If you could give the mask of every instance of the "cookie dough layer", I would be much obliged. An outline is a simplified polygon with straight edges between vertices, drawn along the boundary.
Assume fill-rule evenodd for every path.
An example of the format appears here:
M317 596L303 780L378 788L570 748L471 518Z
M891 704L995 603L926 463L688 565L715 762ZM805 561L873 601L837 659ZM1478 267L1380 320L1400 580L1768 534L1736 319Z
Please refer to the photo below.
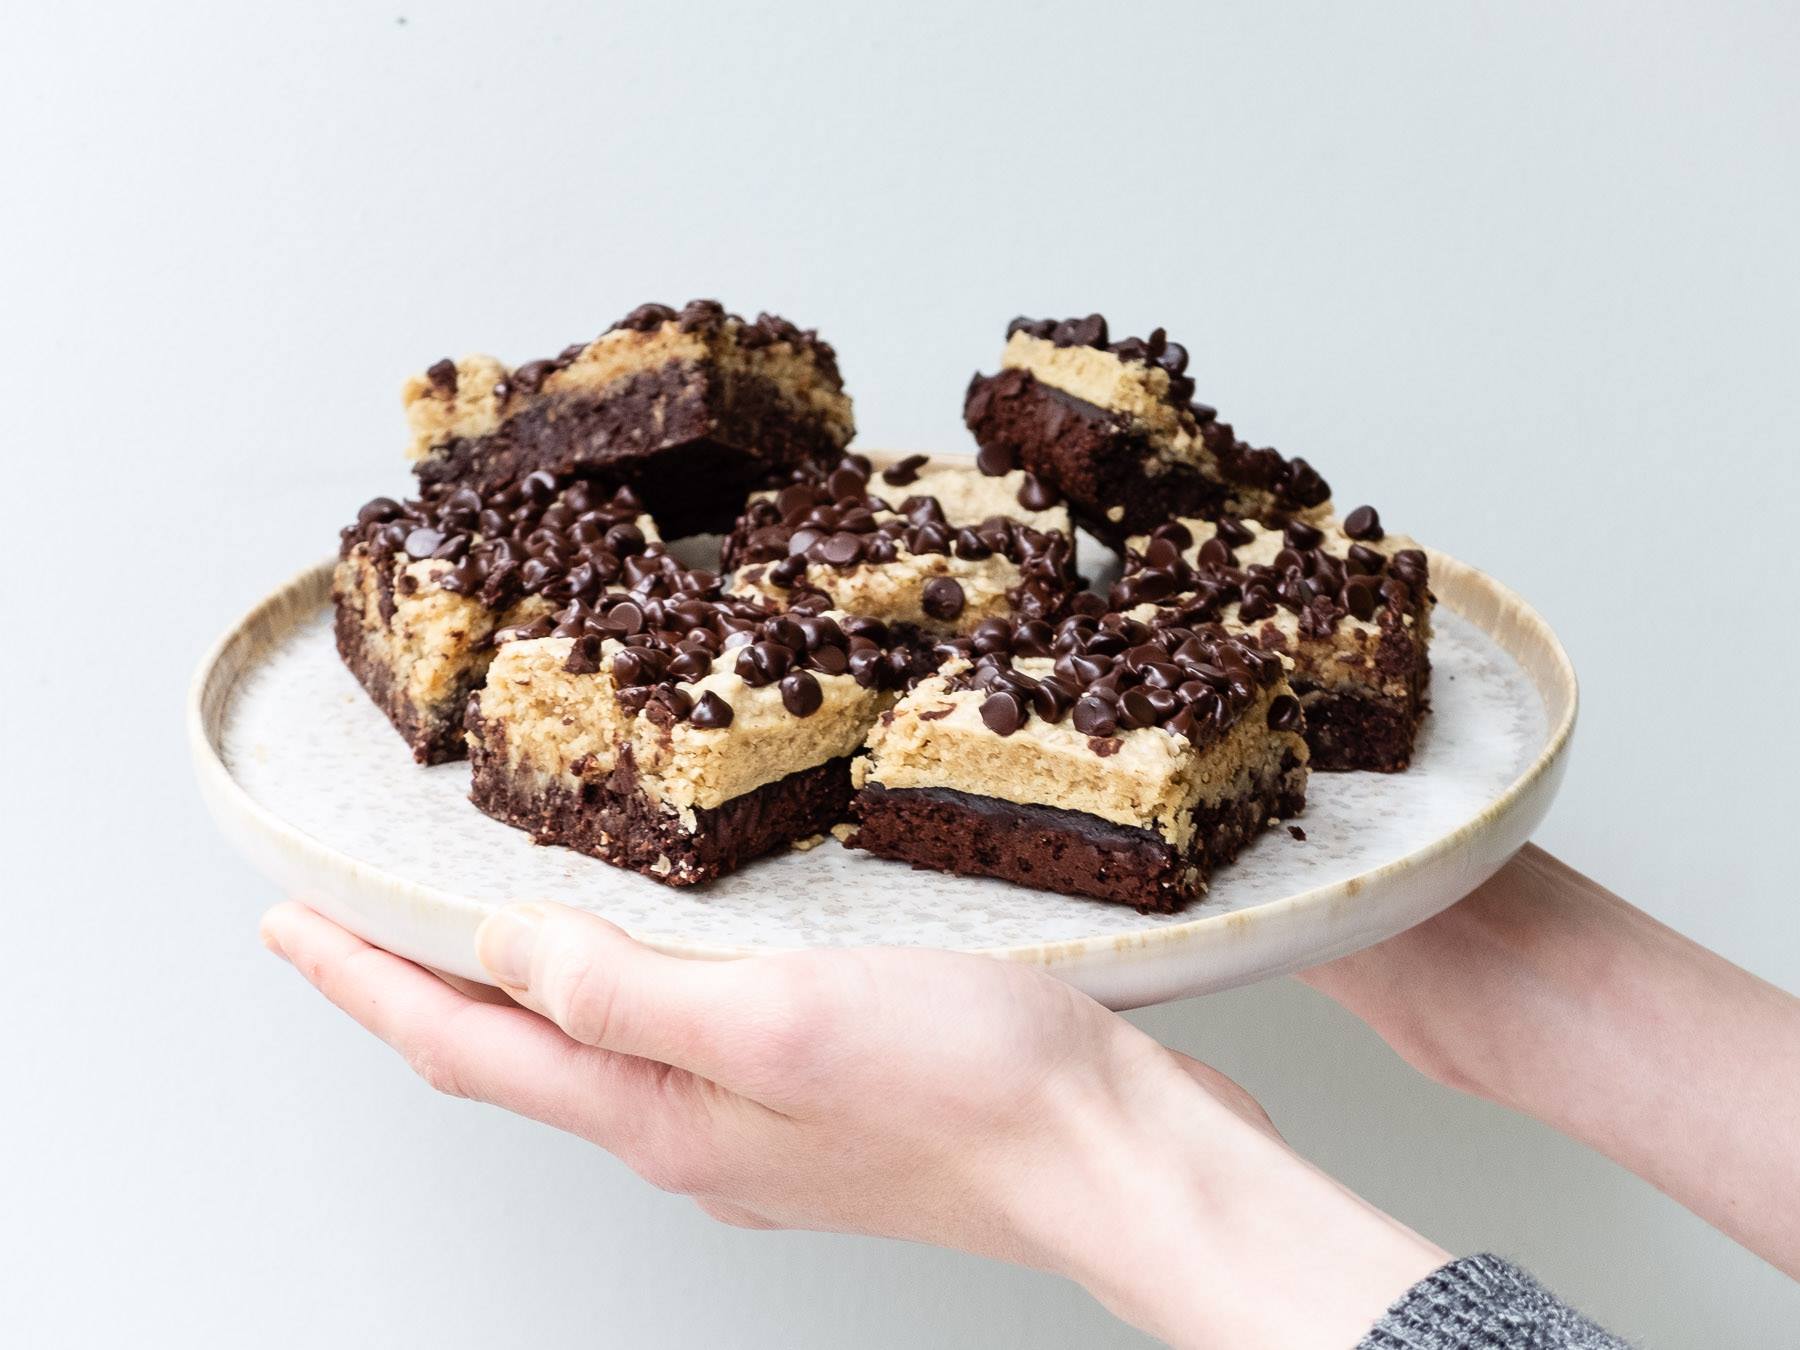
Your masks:
M1186 353L1159 334L1107 346L1104 320L1092 315L1086 322L1014 321L997 375L974 377L965 401L965 421L987 455L1021 465L1064 494L1084 525L1112 546L1175 516L1231 514L1270 519L1315 516L1329 510L1329 486L1303 461L1246 445L1206 406L1190 402L1193 382L1185 375Z
M1164 542L1145 535L1128 540L1126 575L1114 592L1114 603L1140 622L1175 613L1255 637L1265 649L1282 652L1294 663L1289 678L1306 714L1306 731L1314 770L1398 772L1409 767L1417 732L1429 706L1431 609L1424 556L1412 538L1382 532L1374 513L1363 507L1368 523L1353 537L1336 517L1318 523L1312 548L1293 549L1288 533L1249 521L1180 520L1158 530ZM1272 601L1245 603L1245 585L1283 585L1298 588ZM1163 595L1153 602L1131 604L1135 593L1144 589L1146 572L1170 577L1151 585ZM1351 608L1344 583L1352 580L1368 590L1361 614ZM1231 537L1229 562L1221 562L1219 546L1208 547L1222 529ZM1398 573L1414 580L1384 591L1380 584L1395 577L1396 557L1405 554ZM1315 558L1322 556L1336 565L1321 585ZM1177 552L1184 570L1155 566ZM1355 567L1346 566L1354 548L1360 557Z
M441 362L407 382L403 395L412 436L408 452L422 481L483 485L512 479L532 470L575 471L610 484L637 488L671 536L725 529L747 491L790 467L834 461L855 432L852 411L829 344L773 315L749 323L706 300L676 310L645 305L592 343L571 347L558 357L510 369L488 356Z

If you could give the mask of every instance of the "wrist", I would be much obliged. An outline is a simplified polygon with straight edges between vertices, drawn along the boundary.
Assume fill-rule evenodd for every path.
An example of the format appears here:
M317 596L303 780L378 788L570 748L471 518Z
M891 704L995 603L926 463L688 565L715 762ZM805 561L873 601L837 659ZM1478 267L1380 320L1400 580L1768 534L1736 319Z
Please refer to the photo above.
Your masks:
M1247 1344L1336 1347L1353 1345L1399 1295L1447 1259L1444 1253L1314 1169L1277 1138L1228 1109L1157 1046L1163 1064L1136 1075L1128 1093L1118 1100L1083 1103L1072 1115L1069 1151L1054 1195L1029 1197L1021 1207L1021 1227L1041 1255L1039 1263L1080 1283L1118 1316L1179 1347L1241 1346Z

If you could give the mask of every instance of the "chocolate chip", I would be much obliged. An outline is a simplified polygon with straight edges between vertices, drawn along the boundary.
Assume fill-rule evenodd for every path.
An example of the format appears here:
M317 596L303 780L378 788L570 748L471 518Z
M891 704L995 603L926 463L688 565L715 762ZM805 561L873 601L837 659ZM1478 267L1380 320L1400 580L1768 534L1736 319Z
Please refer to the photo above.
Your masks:
M1319 530L1303 521L1296 520L1288 523L1284 531L1284 537L1290 548L1301 551L1316 549L1324 537Z
M599 671L599 658L601 650L601 640L597 635L587 634L574 639L563 666L564 671L574 674L591 674Z
M1352 539L1371 542L1380 541L1385 535L1375 508L1368 505L1362 505L1351 511L1346 517L1343 523L1344 533Z
M891 486L899 487L908 485L916 481L919 476L919 470L929 461L929 456L921 454L907 456L882 472L882 480Z
M1040 681L1030 695L1033 712L1045 722L1053 724L1060 722L1069 712L1075 701L1074 695L1066 684L1056 677L1049 677Z
M1072 718L1075 729L1082 734L1092 737L1109 737L1118 729L1118 719L1112 706L1100 698L1089 695L1081 698L1074 704Z
M1267 724L1271 729L1279 731L1294 731L1299 729L1302 720L1301 705L1293 696L1283 694L1272 700L1267 711Z
M695 726L705 729L720 729L730 726L734 718L734 712L729 703L712 691L705 691L693 707L690 719Z
M1003 476L1017 467L1016 455L1012 447L1001 443L993 442L981 447L976 458L977 469L984 475L993 477Z
M809 716L821 707L823 700L822 689L816 677L805 670L795 670L783 677L780 683L780 694L783 705L789 713L802 718Z
M927 582L922 590L921 607L928 616L943 621L953 620L964 611L965 595L962 587L954 578L938 577Z
M555 368L554 363L549 360L539 359L527 363L517 368L512 374L511 378L514 385L528 393L537 393L541 388L544 381Z
M433 363L426 371L426 378L441 397L451 397L456 393L458 385L458 372L455 362L448 357Z
M1362 621L1372 620L1377 606L1377 599L1380 583L1374 578L1367 576L1356 576L1349 579L1344 589L1344 602L1351 615Z
M1011 735L1023 725L1027 715L1023 701L1015 692L1002 691L991 695L980 705L979 714L985 725L996 734L1003 737Z
M1019 504L1028 510L1035 511L1045 511L1055 506L1061 498L1056 490L1033 473L1026 472L1016 497Z
M833 471L826 480L826 488L833 499L858 498L865 494L868 486L866 476L849 467L842 467Z
M421 560L431 557L444 540L443 534L432 528L421 526L410 531L405 539L404 549L408 556L416 560Z
M860 561L864 551L864 543L859 535L845 531L840 531L829 536L820 547L823 560L835 566L848 567Z

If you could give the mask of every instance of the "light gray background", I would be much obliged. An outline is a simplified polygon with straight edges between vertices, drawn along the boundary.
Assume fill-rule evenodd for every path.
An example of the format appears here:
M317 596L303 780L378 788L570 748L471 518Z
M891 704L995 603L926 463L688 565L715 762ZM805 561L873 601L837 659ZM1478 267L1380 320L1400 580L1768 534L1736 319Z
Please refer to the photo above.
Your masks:
M866 444L957 448L964 381L994 358L1011 314L1106 311L1120 332L1166 324L1191 347L1200 390L1252 436L1314 459L1348 503L1374 499L1390 521L1497 572L1558 625L1585 681L1574 767L1542 842L1653 912L1775 982L1800 986L1792 857L1796 736L1783 678L1797 668L1794 417L1800 338L1795 10L1783 5L416 6L12 7L0 53L0 502L4 507L5 958L10 1029L0 1050L0 1339L17 1345L1141 1345L1068 1285L926 1249L715 1227L587 1146L492 1110L439 1099L257 947L253 924L270 890L216 840L190 786L179 718L186 675L208 640L272 584L322 556L361 500L402 486L399 380L443 353L548 354L644 300L710 295L817 324L839 347ZM1763 1343L1800 1323L1800 1290L1628 1176L1532 1124L1426 1086L1348 1016L1289 981L1142 1014L1146 1028L1247 1082L1302 1151L1451 1249L1506 1251L1603 1319L1657 1347Z

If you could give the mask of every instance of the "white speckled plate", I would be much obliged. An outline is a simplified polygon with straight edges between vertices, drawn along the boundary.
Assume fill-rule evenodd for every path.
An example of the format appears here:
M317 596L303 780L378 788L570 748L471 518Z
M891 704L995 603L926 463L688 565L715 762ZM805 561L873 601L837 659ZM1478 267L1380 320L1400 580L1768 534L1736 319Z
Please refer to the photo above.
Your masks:
M197 671L188 706L191 745L204 795L224 831L273 882L380 946L442 970L479 980L471 933L489 908L511 899L544 898L595 909L664 950L714 958L759 948L911 943L981 951L1040 964L1113 1007L1131 1007L1223 988L1306 967L1382 939L1438 912L1490 875L1539 824L1558 786L1578 702L1573 670L1551 630L1523 601L1479 571L1433 551L1430 572L1437 597L1432 704L1412 770L1402 775L1313 774L1301 841L1276 828L1216 877L1206 902L1166 918L987 880L944 877L826 844L765 859L707 887L671 889L561 848L534 846L526 835L485 817L468 802L466 762L421 769L336 656L330 629L330 564L309 569L268 597L218 642ZM1103 570L1097 547L1085 556L1089 576Z

